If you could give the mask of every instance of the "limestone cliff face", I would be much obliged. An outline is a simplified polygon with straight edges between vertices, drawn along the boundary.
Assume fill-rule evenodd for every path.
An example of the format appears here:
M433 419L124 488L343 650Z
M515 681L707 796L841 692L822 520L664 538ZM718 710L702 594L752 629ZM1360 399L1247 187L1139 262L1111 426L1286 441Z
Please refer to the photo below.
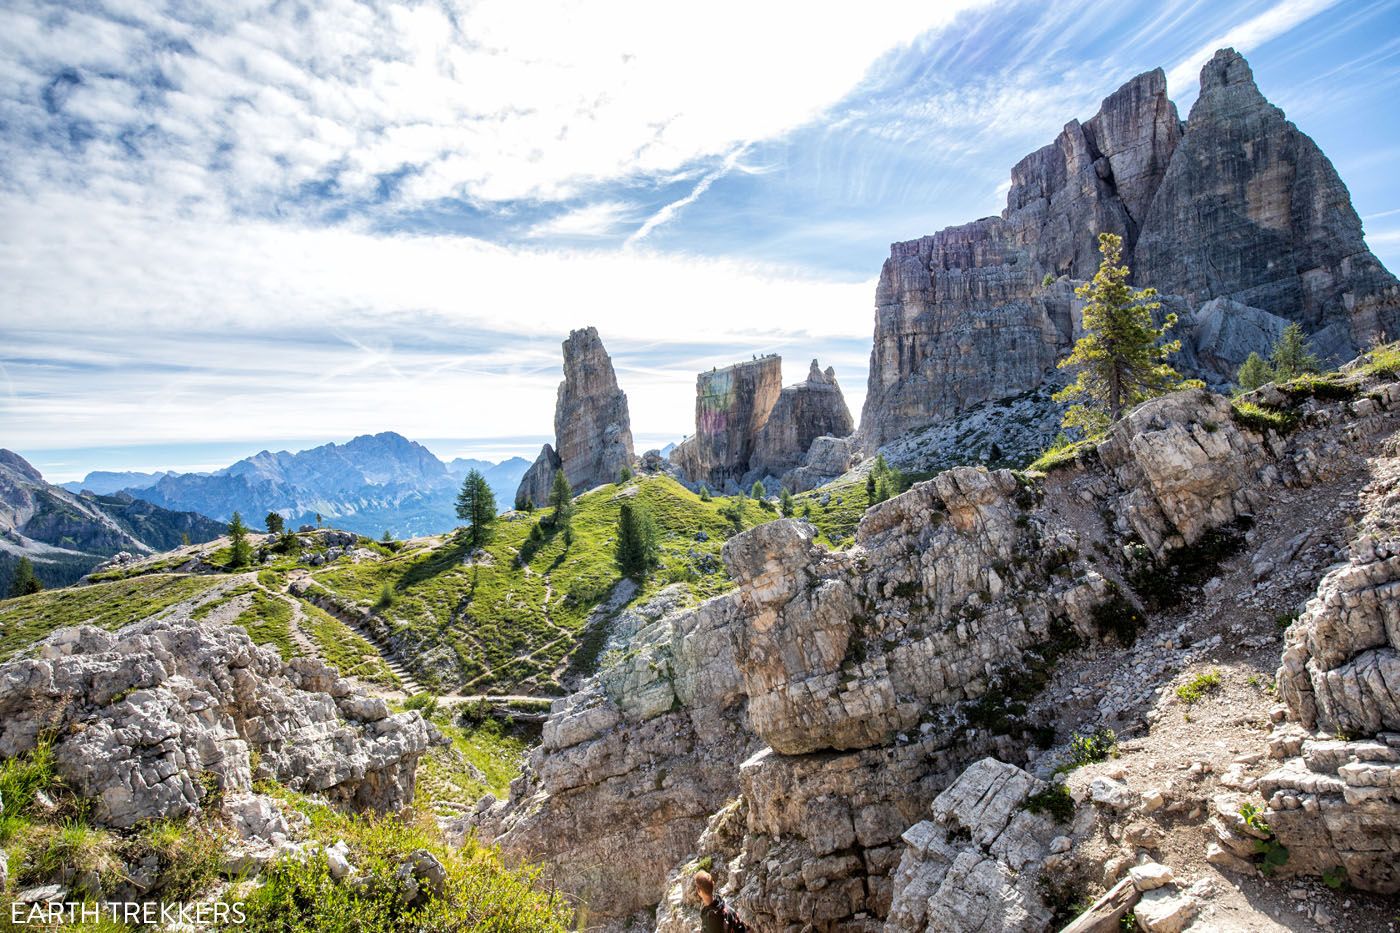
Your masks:
M1012 768L1046 738L1036 722L1018 721L1004 693L1031 671L1070 664L1065 645L1096 643L1135 607L1129 582L1260 510L1281 486L1306 485L1324 464L1315 432L1296 442L1257 432L1234 416L1228 400L1205 391L1186 391L1152 401L1130 414L1067 472L1040 479L965 467L951 469L866 512L849 551L831 552L815 543L816 529L798 520L777 520L732 538L723 552L737 589L690 609L662 605L625 632L614 661L577 693L556 703L539 749L507 802L487 800L463 823L511 853L541 860L591 903L594 917L617 919L660 903L659 929L687 929L683 866L702 856L712 858L728 899L757 928L778 930L892 924L894 929L977 929L980 916L1044 917L1034 879L1056 854L1047 822L1012 810L1041 784ZM1337 573L1290 637L1285 669L1332 729L1393 729L1385 642L1394 549L1378 544L1358 547L1355 567ZM1372 840L1400 824L1390 773L1397 765L1383 738L1350 750L1356 766L1342 767L1331 839L1361 883L1385 890L1388 876ZM1356 402L1313 404L1303 412L1309 424L1338 425L1324 440L1361 444L1400 418L1400 385L1359 384ZM1015 791L997 814L961 813L985 796L968 789L1006 780ZM960 826L988 837L972 846L941 834ZM986 765L955 787L963 769L989 755L1009 765ZM1343 625L1356 629L1335 644L1313 647ZM1299 816L1293 838L1319 829ZM1369 836L1347 836L1361 813ZM989 729L988 711L1012 718ZM1374 495L1394 509L1389 485Z
M775 355L700 374L697 378L696 433L679 446L672 457L690 483L704 483L723 490L728 484L746 489L754 480L778 476L808 465L808 455L818 437L845 438L855 427L832 368L823 371L814 358L805 381L785 388L781 387L781 358ZM816 467L826 466L833 459L825 450Z
M769 355L697 375L695 434L677 447L673 457L689 480L722 488L728 482L738 483L748 473L755 443L781 393L781 357Z
M1361 222L1352 206L1347 189L1322 151L1259 92L1247 61L1228 48L1217 53L1201 72L1201 94L1192 108L1183 140L1153 200L1134 258L1138 281L1186 298L1193 306L1212 297L1227 297L1301 324L1311 333L1335 325L1350 338L1348 358L1385 330L1393 336L1400 321L1400 287L1364 244Z
M559 386L555 412L555 447L546 446L521 482L516 498L540 505L547 500L554 472L562 468L576 493L616 480L621 470L634 462L634 452L626 394L619 388L611 361L595 327L572 331L563 344L564 379Z
M1268 354L1271 318L1302 323L1320 354L1339 362L1382 335L1400 333L1400 288L1366 247L1345 188L1321 150L1261 96L1243 58L1224 49L1202 71L1202 93L1183 128L1160 69L1138 76L1104 100L1098 113L1086 122L1070 121L1054 142L1017 163L1003 214L893 246L877 287L869 387L859 432L870 450L910 430L940 422L989 399L1012 396L1037 387L1072 343L1077 315L1072 286L1091 277L1098 264L1097 233L1119 233L1138 284L1156 287L1182 319L1177 332L1186 345L1178 367L1217 386L1229 382L1235 367L1252 349ZM1233 301L1198 326L1195 310L1215 297ZM1252 320L1237 327L1218 318L1245 306ZM1207 353L1203 362L1193 353L1199 343Z
M820 437L844 438L854 431L853 420L837 382L834 369L828 367L824 372L814 358L805 381L783 388L755 442L750 472L762 471L770 475L778 476L803 464L814 441Z

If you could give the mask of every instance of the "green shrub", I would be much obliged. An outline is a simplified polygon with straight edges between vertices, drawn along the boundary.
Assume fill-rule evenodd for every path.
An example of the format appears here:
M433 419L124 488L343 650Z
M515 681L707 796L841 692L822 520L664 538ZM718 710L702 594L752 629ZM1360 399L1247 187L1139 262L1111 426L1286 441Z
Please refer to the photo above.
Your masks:
M1261 873L1268 877L1272 876L1276 870L1286 864L1290 854L1288 848L1273 838L1266 840L1254 840L1254 845L1256 852L1256 862Z
M430 717L438 710L439 699L436 694L425 692L413 695L403 702L404 710L417 710L426 717Z
M311 814L313 829L328 842L341 837L350 844L350 860L370 882L359 886L333 880L323 853L303 860L287 858L263 870L261 884L246 897L246 923L237 929L251 933L397 933L408 930L519 933L562 933L569 928L572 913L564 898L540 882L538 871L525 867L509 869L496 852L469 840L460 850L445 846L432 823L370 817L346 817L313 807ZM406 882L398 877L399 866L416 850L426 850L443 864L448 879L440 896L427 892L410 903Z
M1262 811L1258 806L1247 802L1240 807L1239 813L1244 823L1252 830L1265 834L1272 834L1272 830L1268 823L1262 819Z
M1096 435L1072 442L1065 434L1060 434L1052 444L1038 458L1028 465L1027 470L1032 472L1049 473L1074 463L1082 453L1090 451L1103 436Z
M1359 387L1354 383L1348 381L1339 373L1334 372L1323 375L1313 374L1302 375L1281 384L1277 387L1296 401L1311 397L1327 401L1342 401L1351 399L1359 393Z
M378 609L386 609L392 607L396 601L397 597L393 584L386 581L379 587L378 596L375 605Z
M1217 671L1212 670L1208 672L1197 674L1189 681L1176 687L1175 694L1181 702L1187 705L1191 705L1201 700L1209 693L1215 692L1220 688L1221 678Z
M1111 729L1104 728L1087 735L1076 732L1072 735L1069 745L1070 769L1104 761L1117 756L1117 748L1116 733Z

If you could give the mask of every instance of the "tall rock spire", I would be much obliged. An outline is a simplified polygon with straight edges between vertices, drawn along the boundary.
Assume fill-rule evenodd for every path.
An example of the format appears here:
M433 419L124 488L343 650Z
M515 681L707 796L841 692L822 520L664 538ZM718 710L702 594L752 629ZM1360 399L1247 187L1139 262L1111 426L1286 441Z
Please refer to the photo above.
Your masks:
M555 446L545 445L540 455L522 480L516 499L541 505L547 500L555 471L562 469L576 493L617 480L622 469L633 464L634 452L626 394L619 388L612 364L595 327L573 330L562 344L564 379L559 385L555 413Z

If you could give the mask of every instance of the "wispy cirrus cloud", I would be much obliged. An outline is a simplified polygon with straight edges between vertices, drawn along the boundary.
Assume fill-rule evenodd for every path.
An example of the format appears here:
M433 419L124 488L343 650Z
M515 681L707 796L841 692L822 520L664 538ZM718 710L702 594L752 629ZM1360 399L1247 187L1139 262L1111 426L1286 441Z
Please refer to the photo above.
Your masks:
M1232 27L1204 43L1168 71L1168 86L1175 94L1193 87L1201 69L1218 48L1231 47L1242 53L1248 53L1256 47L1289 31L1300 24L1337 5L1341 0L1282 0L1264 11Z

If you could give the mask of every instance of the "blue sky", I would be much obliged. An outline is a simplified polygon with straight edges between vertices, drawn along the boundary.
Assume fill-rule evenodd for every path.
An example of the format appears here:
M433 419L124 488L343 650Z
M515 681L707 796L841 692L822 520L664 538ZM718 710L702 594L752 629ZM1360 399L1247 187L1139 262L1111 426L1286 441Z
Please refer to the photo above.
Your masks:
M639 446L656 446L691 430L695 372L770 350L783 353L788 379L800 378L813 355L834 366L854 412L864 396L875 278L890 243L1000 211L1011 166L1136 73L1161 65L1184 118L1195 95L1198 66L1220 45L1244 51L1264 92L1329 153L1351 191L1372 247L1391 268L1400 267L1400 120L1400 0L1157 3L964 1L843 4L352 3L170 3L106 0L58 5L9 0L0 12L0 445L19 450L57 482L100 468L210 468L265 447L298 447L388 429L423 440L442 456L532 454L551 431L560 342L572 326L598 325L629 394Z

